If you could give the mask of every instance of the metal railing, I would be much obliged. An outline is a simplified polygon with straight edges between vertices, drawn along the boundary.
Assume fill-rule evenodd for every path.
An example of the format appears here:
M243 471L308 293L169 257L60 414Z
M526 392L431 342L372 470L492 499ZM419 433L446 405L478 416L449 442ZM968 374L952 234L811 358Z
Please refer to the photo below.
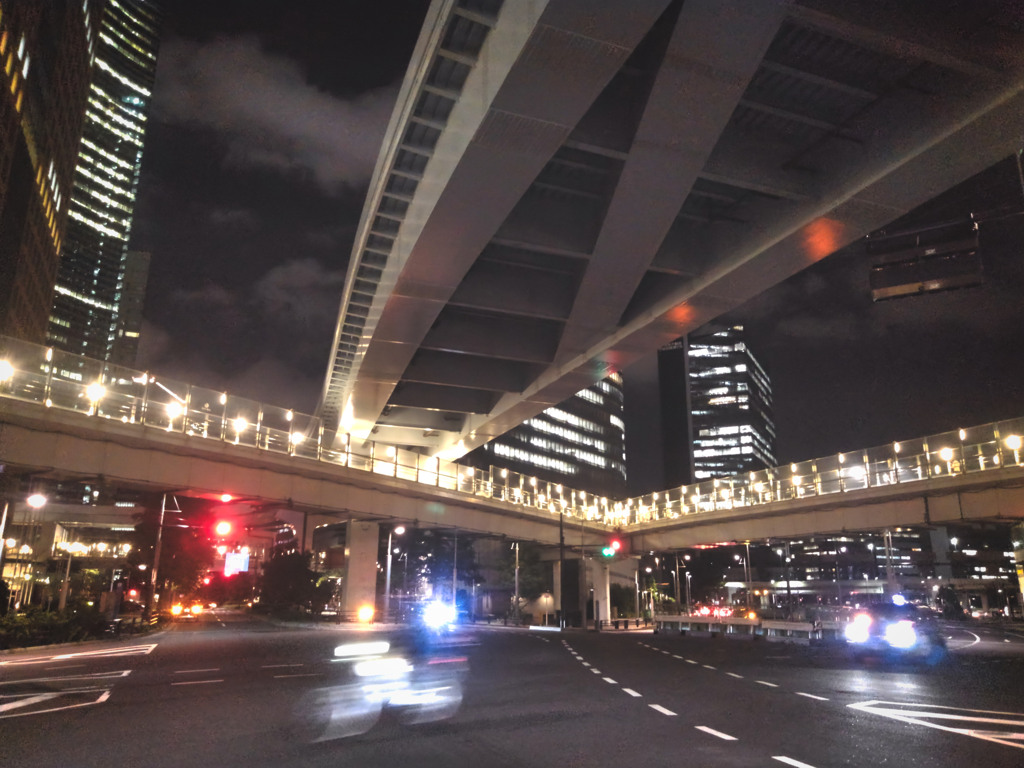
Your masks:
M156 430L365 471L614 527L623 527L699 514L837 494L875 487L908 484L933 478L979 473L1010 466L1022 467L1024 418L1001 421L872 448L838 454L620 500L610 499L495 467L480 471L446 460L371 441L355 449L349 435L317 417L13 339L0 336L0 397L136 426L141 430Z

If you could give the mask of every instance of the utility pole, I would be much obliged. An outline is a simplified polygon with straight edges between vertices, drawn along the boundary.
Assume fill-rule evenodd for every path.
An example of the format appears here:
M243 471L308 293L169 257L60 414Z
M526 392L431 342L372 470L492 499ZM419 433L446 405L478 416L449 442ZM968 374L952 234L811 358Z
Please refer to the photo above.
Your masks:
M457 554L458 538L457 529L455 529L454 536L453 559L452 586L452 605L453 609L456 609L457 588Z
M675 563L675 596L677 607L677 609L680 609L681 603L680 587L679 562L678 553L674 553Z
M515 551L515 571L514 594L514 610L515 624L518 626L520 622L520 607L519 584L519 541L512 544Z
M153 563L150 580L149 599L147 602L147 613L151 615L155 612L157 597L157 584L158 570L161 551L162 537L162 531L164 523L166 504L166 492L162 497L155 542Z
M564 574L565 552L564 523L564 510L560 510L559 523L559 536L560 540L559 549L559 603L558 607L559 619L559 628L563 630L566 626L564 608L564 589L565 581Z

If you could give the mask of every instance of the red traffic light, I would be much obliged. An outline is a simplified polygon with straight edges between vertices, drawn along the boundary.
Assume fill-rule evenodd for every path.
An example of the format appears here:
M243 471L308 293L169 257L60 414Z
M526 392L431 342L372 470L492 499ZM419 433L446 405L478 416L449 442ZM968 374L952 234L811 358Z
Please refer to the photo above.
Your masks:
M610 543L611 548L616 552L620 550L622 546L621 541L617 539L613 539Z
M231 533L232 525L229 521L221 520L216 523L214 529L215 534L219 536L225 536Z

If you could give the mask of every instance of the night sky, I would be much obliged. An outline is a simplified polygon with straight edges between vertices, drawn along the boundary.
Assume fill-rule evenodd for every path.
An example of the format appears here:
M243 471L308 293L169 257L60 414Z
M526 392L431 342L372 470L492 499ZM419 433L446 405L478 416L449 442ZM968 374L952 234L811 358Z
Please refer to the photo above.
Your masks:
M352 242L379 147L427 7L427 0L288 0L164 0L167 11L131 245L153 254L138 367L178 379L310 413L322 386ZM917 215L921 222L980 211L985 281L981 287L873 304L868 286L869 260L858 247L835 254L734 311L723 320L745 324L751 346L773 380L780 463L1024 415L1024 217L1009 215L1024 208L1016 165L1010 163Z

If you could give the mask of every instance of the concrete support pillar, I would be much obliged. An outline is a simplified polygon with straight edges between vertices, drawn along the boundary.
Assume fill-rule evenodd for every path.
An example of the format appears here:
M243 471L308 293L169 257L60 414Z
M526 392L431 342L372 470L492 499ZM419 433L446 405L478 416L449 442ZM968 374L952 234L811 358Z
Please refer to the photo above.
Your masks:
M592 562L594 606L595 619L606 625L611 618L610 605L610 576L608 563L593 559Z
M946 580L952 579L953 573L950 559L951 551L948 530L945 526L939 526L929 532L931 548L934 556L935 570L934 576Z
M346 615L354 616L361 606L375 606L377 586L377 562L379 538L379 524L365 521L353 521L348 523L346 539L346 552L342 610Z

